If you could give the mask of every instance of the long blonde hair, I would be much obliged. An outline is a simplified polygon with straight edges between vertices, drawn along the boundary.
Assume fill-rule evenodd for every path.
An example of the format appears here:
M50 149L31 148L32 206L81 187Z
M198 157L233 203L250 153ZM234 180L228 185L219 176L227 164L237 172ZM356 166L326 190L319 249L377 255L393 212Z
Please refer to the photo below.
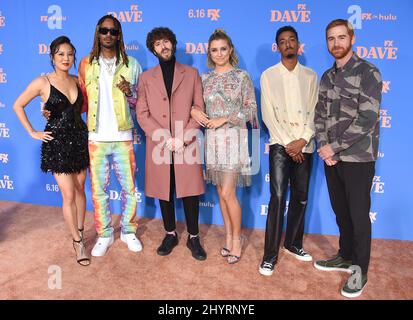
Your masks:
M235 49L231 39L226 32L222 29L219 28L214 30L214 31L209 38L208 43L207 60L207 64L208 68L212 69L215 68L215 64L211 58L210 49L211 42L215 40L226 40L229 46L232 50L229 61L232 66L235 67L238 65L238 57L235 51Z

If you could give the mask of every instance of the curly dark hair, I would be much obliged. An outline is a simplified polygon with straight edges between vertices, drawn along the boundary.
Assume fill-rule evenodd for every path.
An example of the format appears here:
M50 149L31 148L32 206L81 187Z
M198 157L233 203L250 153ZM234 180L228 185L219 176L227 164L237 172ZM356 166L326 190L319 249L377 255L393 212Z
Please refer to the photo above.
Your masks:
M154 43L159 40L163 39L167 39L168 40L172 43L173 47L173 51L176 52L176 48L177 42L176 37L172 30L166 27L158 27L153 29L148 33L146 41L146 45L149 51L150 50L153 54L154 52Z

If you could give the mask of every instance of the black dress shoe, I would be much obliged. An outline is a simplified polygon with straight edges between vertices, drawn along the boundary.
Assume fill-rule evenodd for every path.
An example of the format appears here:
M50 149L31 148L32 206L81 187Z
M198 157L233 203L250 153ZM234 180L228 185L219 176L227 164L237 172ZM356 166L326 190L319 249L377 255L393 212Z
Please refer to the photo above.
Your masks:
M158 248L157 251L158 255L165 256L171 253L173 249L178 243L178 238L176 232L173 236L173 234L166 234L161 244Z
M205 260L207 257L206 253L202 247L200 243L199 236L193 237L188 236L187 245L191 252L193 257L198 260Z

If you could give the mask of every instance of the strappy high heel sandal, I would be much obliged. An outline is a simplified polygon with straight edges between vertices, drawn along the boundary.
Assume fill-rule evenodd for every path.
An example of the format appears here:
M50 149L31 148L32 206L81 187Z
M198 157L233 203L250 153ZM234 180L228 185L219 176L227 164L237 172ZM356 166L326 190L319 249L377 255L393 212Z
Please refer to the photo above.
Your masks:
M222 247L220 252L221 256L225 258L226 256L227 258L230 252L230 250L228 248L224 247Z
M239 262L241 258L241 253L238 257L238 255L234 255L229 253L227 259L228 264L234 264ZM233 239L232 238L233 242L235 241L240 241L241 252L242 252L243 242L244 244L245 238L242 236L239 237L241 238Z
M90 265L90 259L86 254L86 249L82 239L81 239L78 241L73 240L73 246L76 253L76 257L77 263L78 263L82 266L86 266Z
M222 247L220 251L221 256L225 258L227 258L230 253L230 249L227 247L227 243L226 246ZM232 235L228 235L225 237L230 238L231 238L231 242L232 240Z
M84 226L82 229L78 229L80 236L80 237L83 241L84 237Z

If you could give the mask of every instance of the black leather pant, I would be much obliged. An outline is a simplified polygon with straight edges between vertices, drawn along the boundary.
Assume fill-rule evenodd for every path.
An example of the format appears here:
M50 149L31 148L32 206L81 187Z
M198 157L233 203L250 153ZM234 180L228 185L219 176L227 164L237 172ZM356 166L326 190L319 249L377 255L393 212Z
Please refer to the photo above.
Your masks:
M267 262L275 263L277 262L282 233L286 203L286 195L289 181L290 183L290 199L287 217L287 222L286 235L284 245L287 248L294 246L298 248L302 248L302 243L304 231L304 217L307 204L308 192L312 160L312 154L308 153L304 153L305 161L300 164L293 161L291 157L287 154L284 147L278 144L270 145L269 163L270 165L270 190L271 196L269 204L266 226L265 237L264 255L263 260Z
M176 229L174 203L175 179L174 169L174 165L172 163L170 166L170 196L169 201L159 200L162 215L164 224L164 227L167 232L171 232ZM192 235L197 235L199 232L198 222L199 216L199 196L191 196L187 197L182 198L184 209L187 228L188 233Z

